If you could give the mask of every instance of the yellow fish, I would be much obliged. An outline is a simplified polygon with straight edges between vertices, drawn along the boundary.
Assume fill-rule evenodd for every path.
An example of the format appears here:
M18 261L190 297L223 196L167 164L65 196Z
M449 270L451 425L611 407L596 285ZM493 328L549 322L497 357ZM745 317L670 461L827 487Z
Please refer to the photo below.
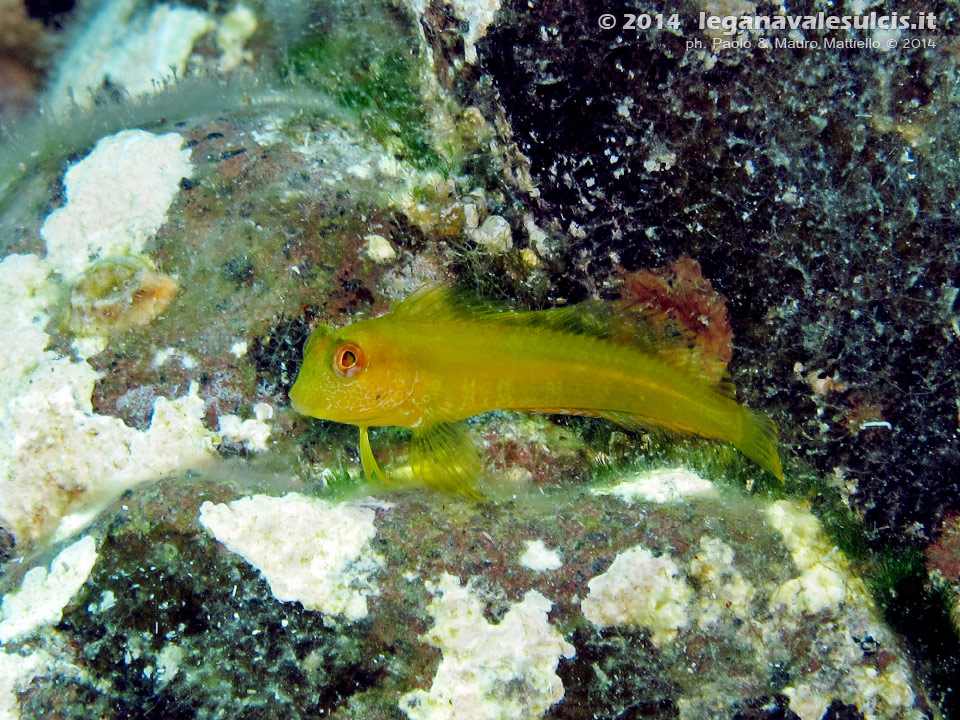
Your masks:
M368 436L370 426L402 426L414 432L409 461L414 475L429 487L480 498L475 484L482 474L482 464L463 420L494 409L603 417L629 428L656 426L728 442L779 479L783 479L774 426L771 420L738 404L732 397L732 385L706 380L683 333L668 338L663 330L654 330L641 313L622 303L590 301L565 308L517 312L470 298L444 285L418 289L385 315L336 329L317 327L306 344L303 363L289 397L295 410L305 415L359 426L361 463L369 480L388 481L373 456Z

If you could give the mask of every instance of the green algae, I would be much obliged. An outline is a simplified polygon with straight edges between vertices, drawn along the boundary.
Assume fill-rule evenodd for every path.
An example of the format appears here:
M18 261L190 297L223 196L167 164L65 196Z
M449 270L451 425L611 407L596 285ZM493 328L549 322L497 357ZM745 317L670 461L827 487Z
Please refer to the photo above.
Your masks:
M415 43L409 33L409 29L380 16L371 20L371 36L319 34L300 42L288 49L282 73L289 82L302 83L331 96L344 108L355 113L361 129L417 168L442 169L447 163L433 147L419 77L419 62Z

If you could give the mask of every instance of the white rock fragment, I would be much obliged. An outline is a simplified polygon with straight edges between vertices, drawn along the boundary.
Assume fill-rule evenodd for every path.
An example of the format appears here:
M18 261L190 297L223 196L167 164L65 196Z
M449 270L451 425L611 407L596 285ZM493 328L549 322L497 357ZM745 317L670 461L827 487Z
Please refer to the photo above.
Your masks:
M770 609L785 607L788 612L812 614L839 607L841 603L850 602L871 606L868 592L860 579L852 575L846 558L829 540L816 517L806 508L791 501L781 500L770 505L765 513L767 524L780 533L796 567L800 570L800 575L787 581L774 591L770 599Z
M370 234L363 237L366 243L366 257L377 263L383 263L395 259L397 254L387 238L377 234Z
M180 188L181 179L193 175L189 149L181 149L183 137L175 133L156 135L140 130L126 130L100 140L87 156L69 168L64 177L66 204L49 215L40 230L47 247L47 262L68 282L75 280L95 259L120 255L142 256L145 243L153 236L165 221L168 210Z
M371 578L382 566L382 558L373 551L371 542L376 533L374 510L345 503L337 505L291 492L283 497L256 495L225 504L204 503L201 507L200 523L231 551L240 555L263 574L276 598L284 602L301 602L306 609L319 611L330 618L342 617L350 621L360 620L368 615L367 597L378 594Z
M461 20L468 24L468 30L463 34L464 46L464 58L468 64L475 64L478 59L476 48L476 43L485 36L487 30L501 6L500 0L449 0L448 4L452 7L454 14Z
M263 402L254 404L253 409L254 415L256 419L264 422L273 418L274 416L274 409L269 403Z
M436 584L427 583L427 587L435 596L428 608L434 619L434 627L423 636L424 640L442 651L443 656L429 691L415 690L400 697L399 707L413 720L535 720L563 698L564 690L556 670L561 657L569 658L575 656L575 649L549 624L547 614L553 604L537 591L528 591L521 602L513 604L498 625L491 624L484 618L482 601L469 585L462 587L456 577L444 573Z
M548 548L542 540L539 539L525 542L525 549L519 559L519 563L528 568L539 572L558 569L563 565L562 559L559 552Z
M594 489L592 493L596 495L609 495L618 497L627 503L636 502L675 503L690 497L717 495L714 484L685 468L676 468L665 468L642 472L611 487Z
M26 636L43 625L54 624L61 619L63 609L86 581L98 557L94 537L87 536L62 550L50 564L49 571L42 567L31 568L24 577L20 589L3 597L0 607L0 644Z
M192 385L188 395L172 401L160 397L156 399L150 427L141 433L118 418L94 414L90 398L99 375L85 362L74 363L67 358L52 359L47 352L24 382L21 391L5 403L5 412L0 412L0 521L19 537L35 537L52 528L60 517L76 509L100 509L128 488L182 468L198 466L213 457L216 434L203 427L204 401L197 396L198 385Z
M53 658L47 652L39 651L24 656L16 654L0 652L0 720L20 720L20 702L17 694L27 691L34 678L43 675L48 672L55 663Z
M504 253L513 247L512 234L509 222L501 216L491 215L476 229L469 233L470 239L482 246L489 252L495 255Z
M235 7L222 18L216 31L216 42L222 53L218 63L218 71L223 72L229 72L251 57L251 53L244 50L244 46L257 29L258 24L255 12L242 3L238 3Z
M215 28L216 24L210 15L199 10L162 4L155 5L150 14L133 16L138 4L135 0L110 0L102 6L82 36L73 44L73 48L64 58L50 92L50 102L57 112L67 110L73 102L87 108L93 100L92 91L98 89L107 81L135 97L155 92L175 76L183 78L188 60L198 39ZM118 27L124 27L124 33L117 32Z
M117 605L117 600L115 594L110 590L105 590L101 596L100 602L96 604L91 603L88 607L88 612L93 613L103 613Z
M689 575L699 580L700 590L699 596L700 612L697 619L698 628L704 629L725 619L745 620L753 614L752 601L756 593L755 589L733 565L734 549L718 538L706 536L701 537L699 549L689 563Z
M639 627L649 631L651 641L659 647L673 640L681 629L689 624L688 608L693 594L673 559L666 555L656 557L644 547L637 546L618 554L607 572L592 579L588 582L589 594L581 603L581 609L587 620L597 627L624 626Z
M373 171L365 165L361 164L350 165L346 170L346 172L360 179L367 180L373 177Z
M247 352L248 348L248 344L244 341L239 341L230 346L230 352L234 357L238 359L244 356ZM154 361L156 365L156 356Z
M651 154L643 163L644 169L651 173L655 172L659 172L671 169L675 165L677 158L676 153L664 150L659 151Z
M803 720L820 720L827 712L829 701L820 694L816 688L810 685L800 685L784 688L783 692L790 700L789 706L791 711L799 716Z
M267 450L267 441L272 431L271 427L265 420L268 413L272 418L272 408L265 403L261 403L268 408L270 412L264 411L261 407L261 413L264 417L257 416L251 419L242 420L238 415L223 415L219 417L219 431L224 440L236 443L243 444L246 449L251 451L262 452Z
M185 654L182 647L171 642L166 644L157 655L155 677L159 686L162 687L169 683L179 672L181 663Z
M6 403L19 390L25 379L43 359L53 357L53 353L44 351L50 338L44 330L50 319L48 310L56 300L58 292L55 284L47 280L49 269L47 263L34 255L9 255L0 262L0 325L3 329L5 341L4 351L0 353L0 420L6 413Z
M548 236L536 223L532 213L526 213L523 218L524 228L527 231L529 244L536 254L545 257L549 256L549 250L547 246Z

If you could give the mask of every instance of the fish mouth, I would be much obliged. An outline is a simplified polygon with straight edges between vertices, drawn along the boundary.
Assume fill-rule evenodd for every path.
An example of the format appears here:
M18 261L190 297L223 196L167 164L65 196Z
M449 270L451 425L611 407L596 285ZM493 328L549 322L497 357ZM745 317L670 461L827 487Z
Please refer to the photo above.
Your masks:
M304 392L300 389L298 389L299 383L295 382L288 394L292 407L297 413L310 416L310 414L305 404Z

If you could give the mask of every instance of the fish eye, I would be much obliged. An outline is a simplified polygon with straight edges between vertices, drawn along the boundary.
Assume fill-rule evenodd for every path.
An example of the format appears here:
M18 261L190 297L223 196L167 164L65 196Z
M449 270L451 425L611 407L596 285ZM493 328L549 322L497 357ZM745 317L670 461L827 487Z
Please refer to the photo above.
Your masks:
M340 377L349 378L356 376L363 369L364 363L364 356L360 347L356 343L348 342L337 347L333 355L333 369Z

